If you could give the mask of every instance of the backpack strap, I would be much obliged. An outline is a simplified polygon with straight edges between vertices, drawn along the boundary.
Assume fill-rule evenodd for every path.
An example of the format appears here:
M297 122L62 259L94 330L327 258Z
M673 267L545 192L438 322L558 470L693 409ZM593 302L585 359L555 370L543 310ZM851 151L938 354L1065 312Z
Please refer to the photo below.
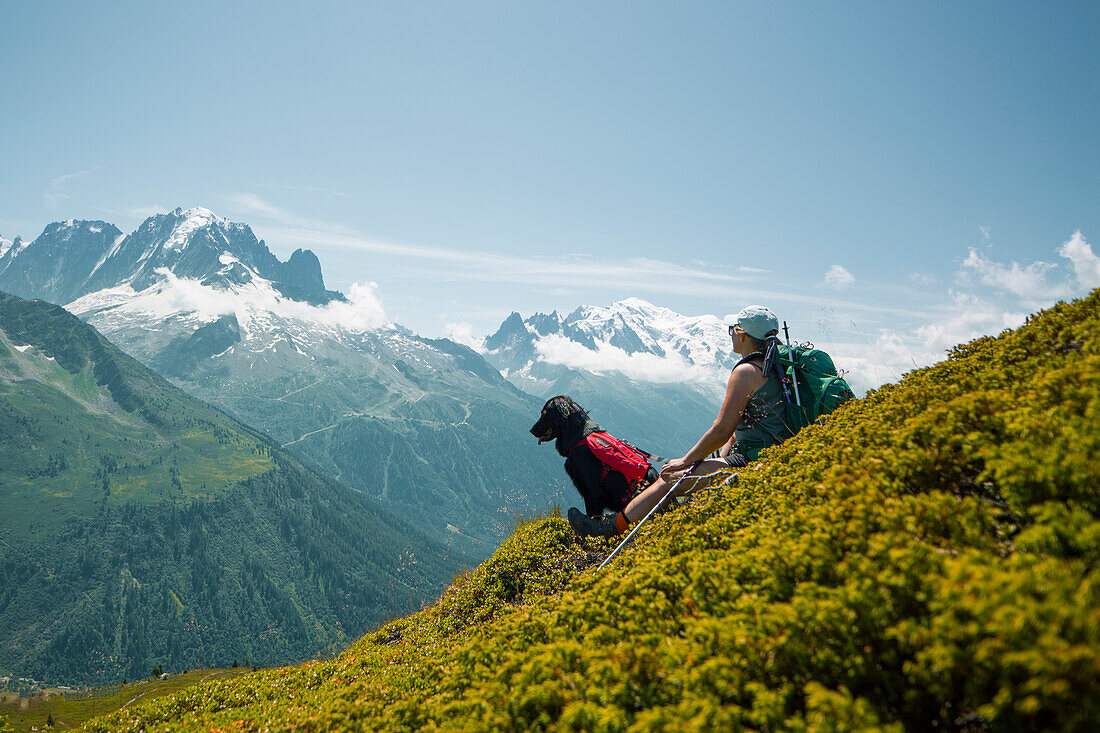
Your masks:
M788 383L779 364L780 355L778 349L778 339L773 336L766 339L765 350L753 352L740 359L734 366L734 370L743 363L749 363L758 358L763 358L762 373L766 379L771 372L776 375L783 391L784 397L787 403L791 403L793 399Z

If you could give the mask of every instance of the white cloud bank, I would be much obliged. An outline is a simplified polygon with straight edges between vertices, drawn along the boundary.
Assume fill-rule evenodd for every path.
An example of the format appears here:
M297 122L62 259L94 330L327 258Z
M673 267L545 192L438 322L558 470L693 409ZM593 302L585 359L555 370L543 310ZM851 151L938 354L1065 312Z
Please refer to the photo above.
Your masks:
M235 315L243 331L247 333L254 328L262 330L271 316L302 322L307 325L356 332L365 332L379 328L387 323L385 311L375 283L355 283L349 290L346 301L335 301L319 306L287 298L277 291L265 279L254 277L252 282L229 289L204 285L200 280L178 277L165 267L156 271L163 279L149 288L136 292L128 285L92 293L66 306L72 312L80 314L96 310L116 309L125 312L135 312L162 319L186 315L208 322L226 315Z
M570 368L586 370L598 374L618 372L634 380L658 383L687 383L722 392L728 372L717 366L691 364L680 353L670 352L664 357L648 353L631 353L602 341L596 341L594 350L560 335L552 334L535 341L535 348L541 360L551 364L559 364Z
M202 312L212 318L233 313L244 328L259 314L268 313L289 319L357 332L373 330L385 324L386 318L381 300L377 293L377 283L354 283L349 290L346 301L334 301L318 306L285 297L261 279L232 290L223 290L202 284L199 280L178 278L166 268L157 270L165 279L159 288L158 299L173 312Z

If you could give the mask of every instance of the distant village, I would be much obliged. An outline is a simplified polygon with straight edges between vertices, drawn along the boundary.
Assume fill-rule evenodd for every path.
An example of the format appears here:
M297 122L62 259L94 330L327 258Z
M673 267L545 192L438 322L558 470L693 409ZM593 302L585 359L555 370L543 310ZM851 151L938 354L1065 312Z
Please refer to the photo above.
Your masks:
M54 695L77 692L77 688L61 685L51 685L46 682L24 677L14 678L9 675L0 677L0 702L5 702L18 697L48 697Z

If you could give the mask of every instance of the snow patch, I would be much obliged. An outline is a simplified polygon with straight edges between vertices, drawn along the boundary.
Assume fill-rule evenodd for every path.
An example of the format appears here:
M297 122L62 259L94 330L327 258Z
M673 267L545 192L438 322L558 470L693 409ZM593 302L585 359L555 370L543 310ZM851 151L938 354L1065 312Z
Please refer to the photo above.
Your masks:
M0 257L10 253L10 258L14 259L18 255L27 248L30 243L17 236L14 241L9 242L5 240L0 239Z
M93 267L89 273L88 279L108 260L116 254L121 244L126 238L126 234L119 234L116 238L111 247L97 262Z
M224 227L229 226L228 220L218 217L209 210L201 207L196 207L179 213L183 219L175 225L171 234L163 245L163 250L170 251L183 249L190 241L194 234L204 228L214 224L218 224Z

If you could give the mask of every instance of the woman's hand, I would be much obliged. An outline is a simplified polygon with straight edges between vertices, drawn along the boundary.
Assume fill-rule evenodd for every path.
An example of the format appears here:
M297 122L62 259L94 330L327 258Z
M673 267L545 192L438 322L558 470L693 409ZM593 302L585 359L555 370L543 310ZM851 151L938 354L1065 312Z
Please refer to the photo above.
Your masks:
M682 473L693 465L692 462L688 461L684 458L669 460L660 471L660 475L667 477Z

